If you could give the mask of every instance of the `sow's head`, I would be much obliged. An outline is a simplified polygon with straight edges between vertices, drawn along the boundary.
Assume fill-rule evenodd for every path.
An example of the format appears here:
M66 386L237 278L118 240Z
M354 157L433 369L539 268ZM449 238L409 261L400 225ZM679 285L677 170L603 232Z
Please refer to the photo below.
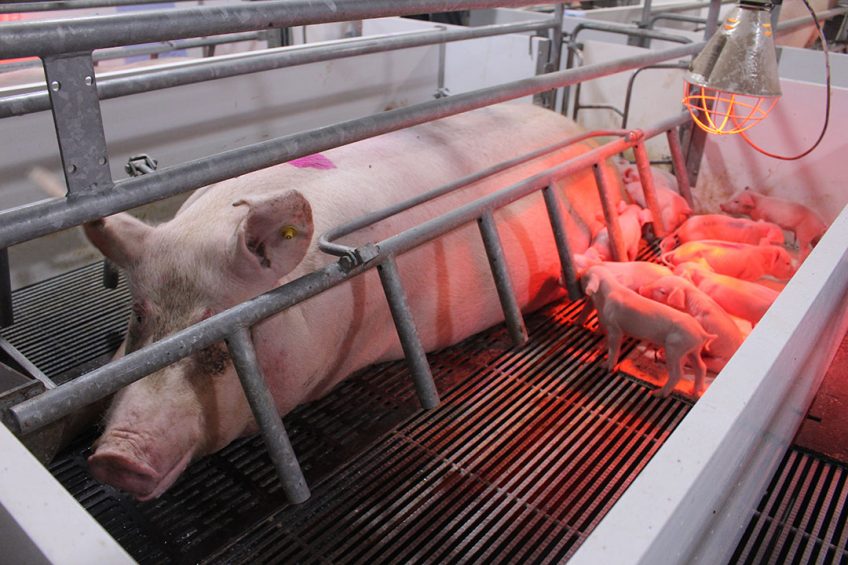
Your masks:
M126 271L134 303L123 350L127 354L276 286L281 279L293 271L308 252L314 232L310 205L300 192L290 190L276 194L219 201L212 197L189 201L172 221L154 228L124 213L86 224L85 235L108 259ZM88 462L96 479L129 492L142 501L159 496L173 483L193 458L219 450L234 439L252 430L255 424L223 342L204 349L130 385L117 394L106 418L105 430Z

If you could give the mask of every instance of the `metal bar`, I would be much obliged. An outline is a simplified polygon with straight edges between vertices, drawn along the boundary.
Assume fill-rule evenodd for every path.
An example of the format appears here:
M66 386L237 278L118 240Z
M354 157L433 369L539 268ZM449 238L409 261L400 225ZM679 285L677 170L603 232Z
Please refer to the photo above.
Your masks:
M537 43L536 65L535 74L538 76L546 73L549 65L551 42L549 38L539 37ZM550 108L550 91L533 94L533 103L546 108Z
M679 130L675 127L666 132L675 175L678 183L678 188L680 193L684 198L694 211L694 201L688 176L686 169L686 165L681 146Z
M131 45L175 39L323 23L338 22L384 17L480 8L519 7L534 4L532 0L336 0L332 2L315 2L311 0L277 0L255 3L152 11L137 13L59 20L6 24L0 39L0 59L23 57L34 55L42 56L70 52L80 52L123 45Z
M635 80L643 71L655 69L672 69L676 68L681 69L686 69L689 63L681 62L674 64L662 64L646 66L638 69L633 73L628 81L626 92L624 107L624 110L622 114L622 128L626 129L628 124L629 114Z
M94 194L111 188L113 184L109 167L105 136L96 87L95 73L90 53L76 53L68 56L44 57L43 62L52 111L69 197L74 197L86 194Z
M705 24L704 39L709 39L715 32L718 26L718 22L721 3L721 0L711 0Z
M647 25L647 29L653 29L654 24L658 21L661 20L677 21L682 22L698 24L706 24L706 19L701 17L676 14L669 14L659 13L651 17Z
M669 59L689 55L702 48L704 44L691 44L666 50L644 53L623 59L561 71L414 105L246 146L116 183L115 189L93 197L81 196L72 200L54 199L0 212L0 248L24 241L151 202L293 159L370 137L500 102Z
M617 24L609 22L601 22L593 21L591 22L582 22L576 26L572 33L571 40L573 43L581 31L586 30L592 30L625 35L638 38L648 38L684 44L690 43L693 41L687 37L657 31L649 29L642 29L622 24Z
M606 180L598 164L596 162L593 166L593 171L598 189L606 226L608 230L610 247L612 257L614 261L626 261L628 259L619 220L618 213L614 199L614 193L613 189Z
M291 503L298 504L307 500L310 496L310 492L295 454L260 367L249 330L242 327L231 333L227 339L227 345L242 386L256 421L260 429L270 457L275 466L283 490Z
M650 29L650 20L652 0L643 0L641 16L638 26L641 29ZM650 48L650 39L643 37L631 37L628 43L634 45L646 48Z
M16 432L27 434L108 395L145 376L226 338L234 327L250 327L264 319L318 294L366 271L374 262L345 269L336 262L173 334L63 385L9 409L11 419L16 425ZM394 252L403 252L454 229L458 226L473 220L486 210L496 209L549 184L556 178L576 172L594 163L619 153L632 145L633 139L620 139L594 149L533 177L455 210L445 216L428 221L380 243L381 254L388 256ZM689 120L688 114L684 113L645 130L645 137L649 138Z
M523 346L528 340L528 335L521 311L514 294L513 286L508 271L501 240L491 212L486 212L478 220L478 224L484 244L496 287L503 310L508 331L515 346Z
M562 270L562 278L570 299L575 300L579 299L582 295L579 287L576 270L573 260L573 255L566 231L555 184L551 183L543 189L543 193L557 248Z
M389 255L377 268L403 350L406 358L419 400L423 408L432 409L438 406L440 401L427 358L412 316L399 274L394 256Z
M124 6L161 3L164 0L73 0L41 1L19 0L6 0L4 6L0 7L0 13L10 13L33 12L66 10ZM169 0L172 2L183 2L189 0Z
M12 295L11 290L10 267L8 255L8 249L2 248L0 251L0 327L10 327L14 322Z
M363 228L433 199L462 188L509 169L593 137L604 136L625 136L628 132L621 130L596 130L592 132L584 133L506 161L501 162L480 171L466 176L428 192L358 218L353 221L333 229L319 236L319 247L323 252L340 257L349 256L355 251L354 247L338 244L333 241L357 231Z
M663 237L669 232L669 227L664 224L654 182L649 158L643 141L639 141L634 148L634 153L637 169L639 173L646 204L648 208L651 212L654 229L654 235L657 237Z
M532 21L456 30L432 30L341 40L328 45L308 45L278 49L271 49L222 60L205 61L168 69L149 71L135 76L106 79L98 82L97 91L100 101L139 93L264 71L387 51L514 33L534 32L550 28L552 21ZM46 92L34 92L0 99L0 118L45 110L51 107Z

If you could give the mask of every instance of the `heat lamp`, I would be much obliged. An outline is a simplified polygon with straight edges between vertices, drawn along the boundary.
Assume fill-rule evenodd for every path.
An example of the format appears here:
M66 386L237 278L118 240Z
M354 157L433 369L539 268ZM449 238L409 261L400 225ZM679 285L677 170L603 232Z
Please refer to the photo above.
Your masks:
M693 60L685 77L684 102L696 124L709 133L722 135L740 133L759 123L775 105L781 94L771 18L771 10L776 3L768 0L740 0L698 56Z
M699 127L711 134L739 134L752 148L766 156L783 160L797 160L811 153L821 142L828 128L831 102L831 76L827 41L814 11L807 0L801 0L811 17L820 39L825 62L826 90L824 122L817 140L806 151L790 156L772 153L760 147L749 138L746 131L764 119L777 102L781 94L770 10L783 0L741 0L727 17L720 29L713 34L702 51L692 62L686 75L683 102Z

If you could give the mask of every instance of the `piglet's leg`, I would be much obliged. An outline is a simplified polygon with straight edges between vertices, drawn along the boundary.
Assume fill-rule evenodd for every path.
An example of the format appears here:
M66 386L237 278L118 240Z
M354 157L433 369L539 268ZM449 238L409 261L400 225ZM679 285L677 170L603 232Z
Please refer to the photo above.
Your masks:
M623 335L618 328L611 327L607 329L608 347L608 367L610 371L614 371L615 367L617 364L621 349L623 339Z
M699 398L703 394L705 387L706 365L699 352L697 351L689 354L690 363L693 367L695 372L694 375L693 389L692 394L695 399Z
M652 391L651 395L663 398L667 398L674 389L675 386L682 376L683 372L683 362L684 360L682 356L673 356L666 350L667 358L667 364L669 371L669 377L665 384L662 388Z

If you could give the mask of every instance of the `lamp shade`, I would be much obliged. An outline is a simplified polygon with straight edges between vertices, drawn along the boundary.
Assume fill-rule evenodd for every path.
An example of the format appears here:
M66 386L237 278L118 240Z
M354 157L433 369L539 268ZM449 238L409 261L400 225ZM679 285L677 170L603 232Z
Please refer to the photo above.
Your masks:
M691 63L685 80L691 84L727 93L761 97L777 97L781 95L774 42L769 10L757 7L737 6L729 15L719 30L712 36L703 50Z

